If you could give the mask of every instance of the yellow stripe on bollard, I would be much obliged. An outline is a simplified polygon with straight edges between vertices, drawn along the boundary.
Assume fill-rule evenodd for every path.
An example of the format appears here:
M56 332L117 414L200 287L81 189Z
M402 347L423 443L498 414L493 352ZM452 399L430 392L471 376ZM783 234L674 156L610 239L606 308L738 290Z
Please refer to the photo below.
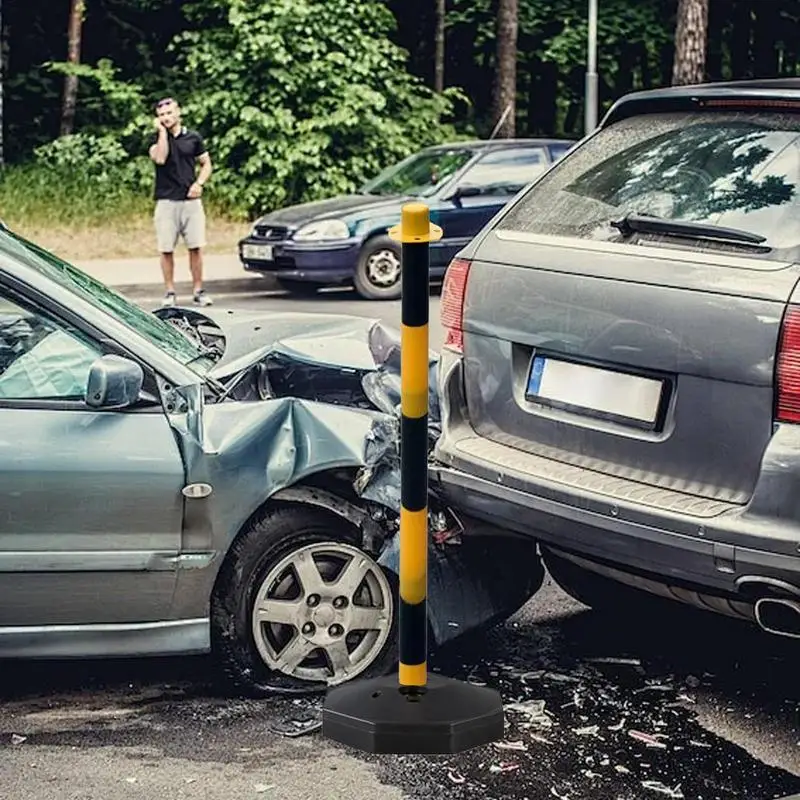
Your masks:
M402 414L407 417L416 418L422 417L428 413L429 339L429 325L416 326L401 325L401 402Z

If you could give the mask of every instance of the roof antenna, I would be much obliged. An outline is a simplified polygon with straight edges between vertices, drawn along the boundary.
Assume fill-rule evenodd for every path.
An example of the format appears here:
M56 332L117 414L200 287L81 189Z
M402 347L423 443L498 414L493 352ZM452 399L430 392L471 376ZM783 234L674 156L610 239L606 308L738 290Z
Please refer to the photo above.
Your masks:
M489 140L493 140L498 132L501 128L512 109L513 105L513 101L507 105L507 106L503 114L490 135Z

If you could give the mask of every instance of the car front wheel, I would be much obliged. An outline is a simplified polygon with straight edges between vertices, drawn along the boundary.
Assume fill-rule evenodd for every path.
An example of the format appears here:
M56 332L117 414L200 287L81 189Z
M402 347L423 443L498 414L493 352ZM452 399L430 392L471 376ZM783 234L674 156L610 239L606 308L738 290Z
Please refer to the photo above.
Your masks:
M354 283L356 290L363 298L373 300L391 300L399 298L401 294L401 246L388 236L378 236L366 242L361 252L354 277Z
M291 693L317 692L355 678L387 674L397 663L395 597L395 580L357 545L354 529L339 518L316 509L289 507L265 512L235 542L221 570L212 601L212 650L230 686L249 696L262 697L276 692Z

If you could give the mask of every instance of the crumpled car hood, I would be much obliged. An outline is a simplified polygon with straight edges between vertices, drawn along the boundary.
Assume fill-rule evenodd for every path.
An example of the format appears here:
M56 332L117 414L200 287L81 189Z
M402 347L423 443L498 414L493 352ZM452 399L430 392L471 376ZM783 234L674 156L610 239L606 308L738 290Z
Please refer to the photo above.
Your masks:
M219 309L198 311L193 309L170 308L155 310L155 314L165 320L177 321L182 318L201 331L215 328L214 334L222 339L220 346L222 353L207 375L224 384L257 364L263 365L268 371L273 394L373 409L400 417L400 334L377 319L352 315L290 312L272 312ZM437 354L429 351L429 422L432 435L437 436L439 431L439 404L436 383Z

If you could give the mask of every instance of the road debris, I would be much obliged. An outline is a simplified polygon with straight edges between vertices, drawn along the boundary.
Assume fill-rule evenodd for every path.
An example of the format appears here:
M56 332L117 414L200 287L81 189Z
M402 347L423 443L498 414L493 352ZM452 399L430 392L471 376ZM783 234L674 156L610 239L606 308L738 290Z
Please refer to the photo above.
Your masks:
M277 787L273 784L263 784L259 783L254 786L254 791L257 793L264 793L272 790Z
M679 785L673 789L658 781L647 780L642 782L643 787L650 790L667 796L675 800L679 800L684 797Z
M572 732L577 735L586 736L597 736L599 732L599 725L592 725L582 728L572 729Z
M453 768L448 768L448 778L452 783L457 784L464 784L466 780L465 776Z
M27 740L28 737L17 734L12 734L11 741L12 745L17 746L23 743Z
M645 744L650 747L655 747L665 749L666 745L660 740L659 735L653 735L632 729L628 731L629 736Z
M279 735L291 738L295 738L309 734L321 730L322 726L322 719L318 716L302 718L291 718L280 721L271 726L271 730Z
M503 773L515 771L519 769L520 765L514 762L502 762L499 764L493 764L489 767L489 771L493 773Z
M495 748L503 750L523 751L527 751L528 748L523 741L519 740L520 741L512 741L508 742L504 741L494 743Z

